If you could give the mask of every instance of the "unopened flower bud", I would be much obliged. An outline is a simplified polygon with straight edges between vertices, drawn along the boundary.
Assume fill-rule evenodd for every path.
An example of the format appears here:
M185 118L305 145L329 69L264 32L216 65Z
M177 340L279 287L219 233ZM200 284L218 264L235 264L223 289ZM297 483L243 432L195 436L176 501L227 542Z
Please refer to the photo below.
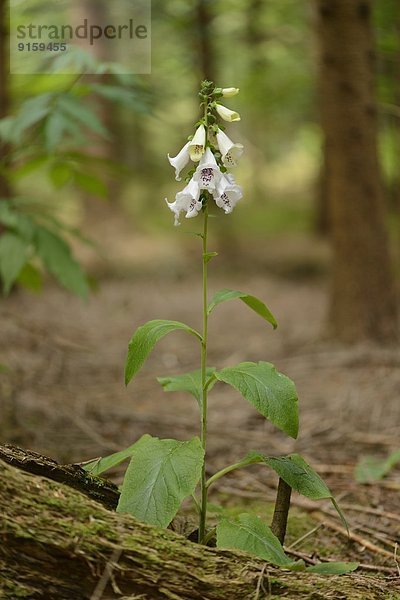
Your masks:
M222 88L221 93L222 91L222 96L227 97L231 97L237 95L239 92L239 88L230 87L228 88Z

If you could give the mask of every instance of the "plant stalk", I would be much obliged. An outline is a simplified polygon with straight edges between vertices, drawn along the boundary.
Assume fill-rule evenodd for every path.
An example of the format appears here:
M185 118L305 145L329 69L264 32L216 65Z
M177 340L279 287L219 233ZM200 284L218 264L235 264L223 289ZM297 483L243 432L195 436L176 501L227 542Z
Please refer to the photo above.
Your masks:
M207 374L206 370L207 364L207 342L208 324L207 301L207 244L208 222L208 205L206 204L204 212L204 225L202 238L203 242L203 328L201 358L201 372L202 394L201 417L201 441L204 451L204 458L200 483L201 489L200 517L199 528L199 543L204 543L207 508L206 464L207 423L207 398L208 394L207 385Z
M201 356L201 377L202 393L201 416L201 441L204 452L204 457L201 476L200 487L201 492L198 540L201 544L205 544L207 507L207 496L208 490L206 484L206 457L207 435L207 401L208 397L207 378L207 345L208 323L207 300L207 265L208 261L207 252L208 218L208 206L209 194L207 194L207 202L205 202L202 241L202 276L203 298L203 326ZM205 146L207 146L208 140L208 114L209 98L204 103Z

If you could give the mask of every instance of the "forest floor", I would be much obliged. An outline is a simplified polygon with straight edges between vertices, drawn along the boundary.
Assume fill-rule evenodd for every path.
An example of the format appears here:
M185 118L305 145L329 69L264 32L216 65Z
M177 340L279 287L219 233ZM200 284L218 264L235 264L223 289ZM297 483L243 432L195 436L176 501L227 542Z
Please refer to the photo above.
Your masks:
M379 598L400 598L384 591L388 582L400 581L397 546L400 536L400 468L394 469L384 480L370 485L356 483L353 469L360 458L369 455L384 457L399 447L400 354L397 349L368 346L345 347L331 341L325 334L329 283L323 269L327 259L325 249L301 244L293 255L294 247L282 242L280 256L296 256L296 263L282 259L279 268L270 268L277 247L273 244L264 265L256 246L247 245L246 254L229 265L211 261L210 292L225 287L245 291L264 299L280 323L276 332L238 300L217 307L210 321L209 364L220 368L246 360L268 360L295 381L300 398L300 435L295 441L276 430L233 390L218 383L210 394L208 455L210 472L236 461L252 449L277 455L294 451L301 453L327 481L345 513L354 539L349 541L329 503L307 503L294 494L286 546L299 555L358 561L364 565ZM0 378L2 405L0 432L2 441L26 447L68 464L106 455L131 444L144 433L187 440L198 433L197 406L192 398L180 393L164 393L154 377L184 372L198 368L199 350L196 340L182 333L170 334L158 344L134 381L126 389L123 382L123 369L128 341L137 326L153 318L181 320L201 329L201 293L199 272L191 267L194 254L191 246L183 255L171 241L165 244L138 239L117 267L99 269L99 287L86 304L49 283L39 296L20 290L0 303L0 362L9 368ZM229 512L242 512L243 506L269 518L277 482L273 472L254 466L223 478L215 488L211 502L221 502ZM121 481L122 470L114 472L114 481Z

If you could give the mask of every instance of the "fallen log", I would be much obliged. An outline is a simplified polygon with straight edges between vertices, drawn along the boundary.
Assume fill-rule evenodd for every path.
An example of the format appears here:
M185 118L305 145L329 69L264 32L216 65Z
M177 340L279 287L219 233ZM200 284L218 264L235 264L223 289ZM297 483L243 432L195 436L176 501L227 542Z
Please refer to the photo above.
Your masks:
M73 464L61 465L52 459L35 452L17 447L10 444L0 445L0 459L7 463L20 469L36 475L40 475L73 488L83 493L87 496L99 502L109 509L115 509L118 503L119 493L117 486L105 479L97 477L93 477L77 464Z
M139 522L128 515L117 514L72 488L46 478L23 471L0 460L0 598L11 600L22 598L49 600L252 600L282 595L287 598L307 598L346 597L367 600L379 597L373 578L355 574L338 578L324 578L308 574L287 572L275 569L243 553L219 550L198 545L169 530L162 530ZM379 580L380 593L390 585ZM331 591L342 596L330 596Z

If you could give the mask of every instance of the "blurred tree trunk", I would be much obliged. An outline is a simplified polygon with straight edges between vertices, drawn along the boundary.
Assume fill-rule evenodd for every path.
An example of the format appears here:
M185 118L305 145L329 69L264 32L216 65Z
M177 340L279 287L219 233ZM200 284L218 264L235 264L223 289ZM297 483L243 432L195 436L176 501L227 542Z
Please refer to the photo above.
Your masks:
M8 9L6 0L0 0L0 119L4 118L8 114L10 106L9 89L9 69L8 46ZM11 190L8 181L2 172L6 166L9 149L7 145L0 142L0 199L9 198L11 194Z
M328 193L327 184L328 186L328 178L326 161L323 159L319 172L316 184L315 197L315 210L314 223L315 233L324 236L329 235L330 231L329 206ZM323 156L326 157L326 150L324 146L323 151Z
M363 340L392 341L397 337L396 302L385 227L385 207L381 177L377 154L377 111L373 89L374 51L371 24L371 0L317 0L317 34L320 47L320 63L319 78L322 126L326 142L327 188L334 254L333 283L330 311L334 334L344 341L355 342Z
M195 16L196 22L196 29L198 33L198 48L195 54L198 58L198 65L202 80L206 79L216 82L216 67L215 54L210 31L213 17L211 10L211 4L210 0L197 0Z

